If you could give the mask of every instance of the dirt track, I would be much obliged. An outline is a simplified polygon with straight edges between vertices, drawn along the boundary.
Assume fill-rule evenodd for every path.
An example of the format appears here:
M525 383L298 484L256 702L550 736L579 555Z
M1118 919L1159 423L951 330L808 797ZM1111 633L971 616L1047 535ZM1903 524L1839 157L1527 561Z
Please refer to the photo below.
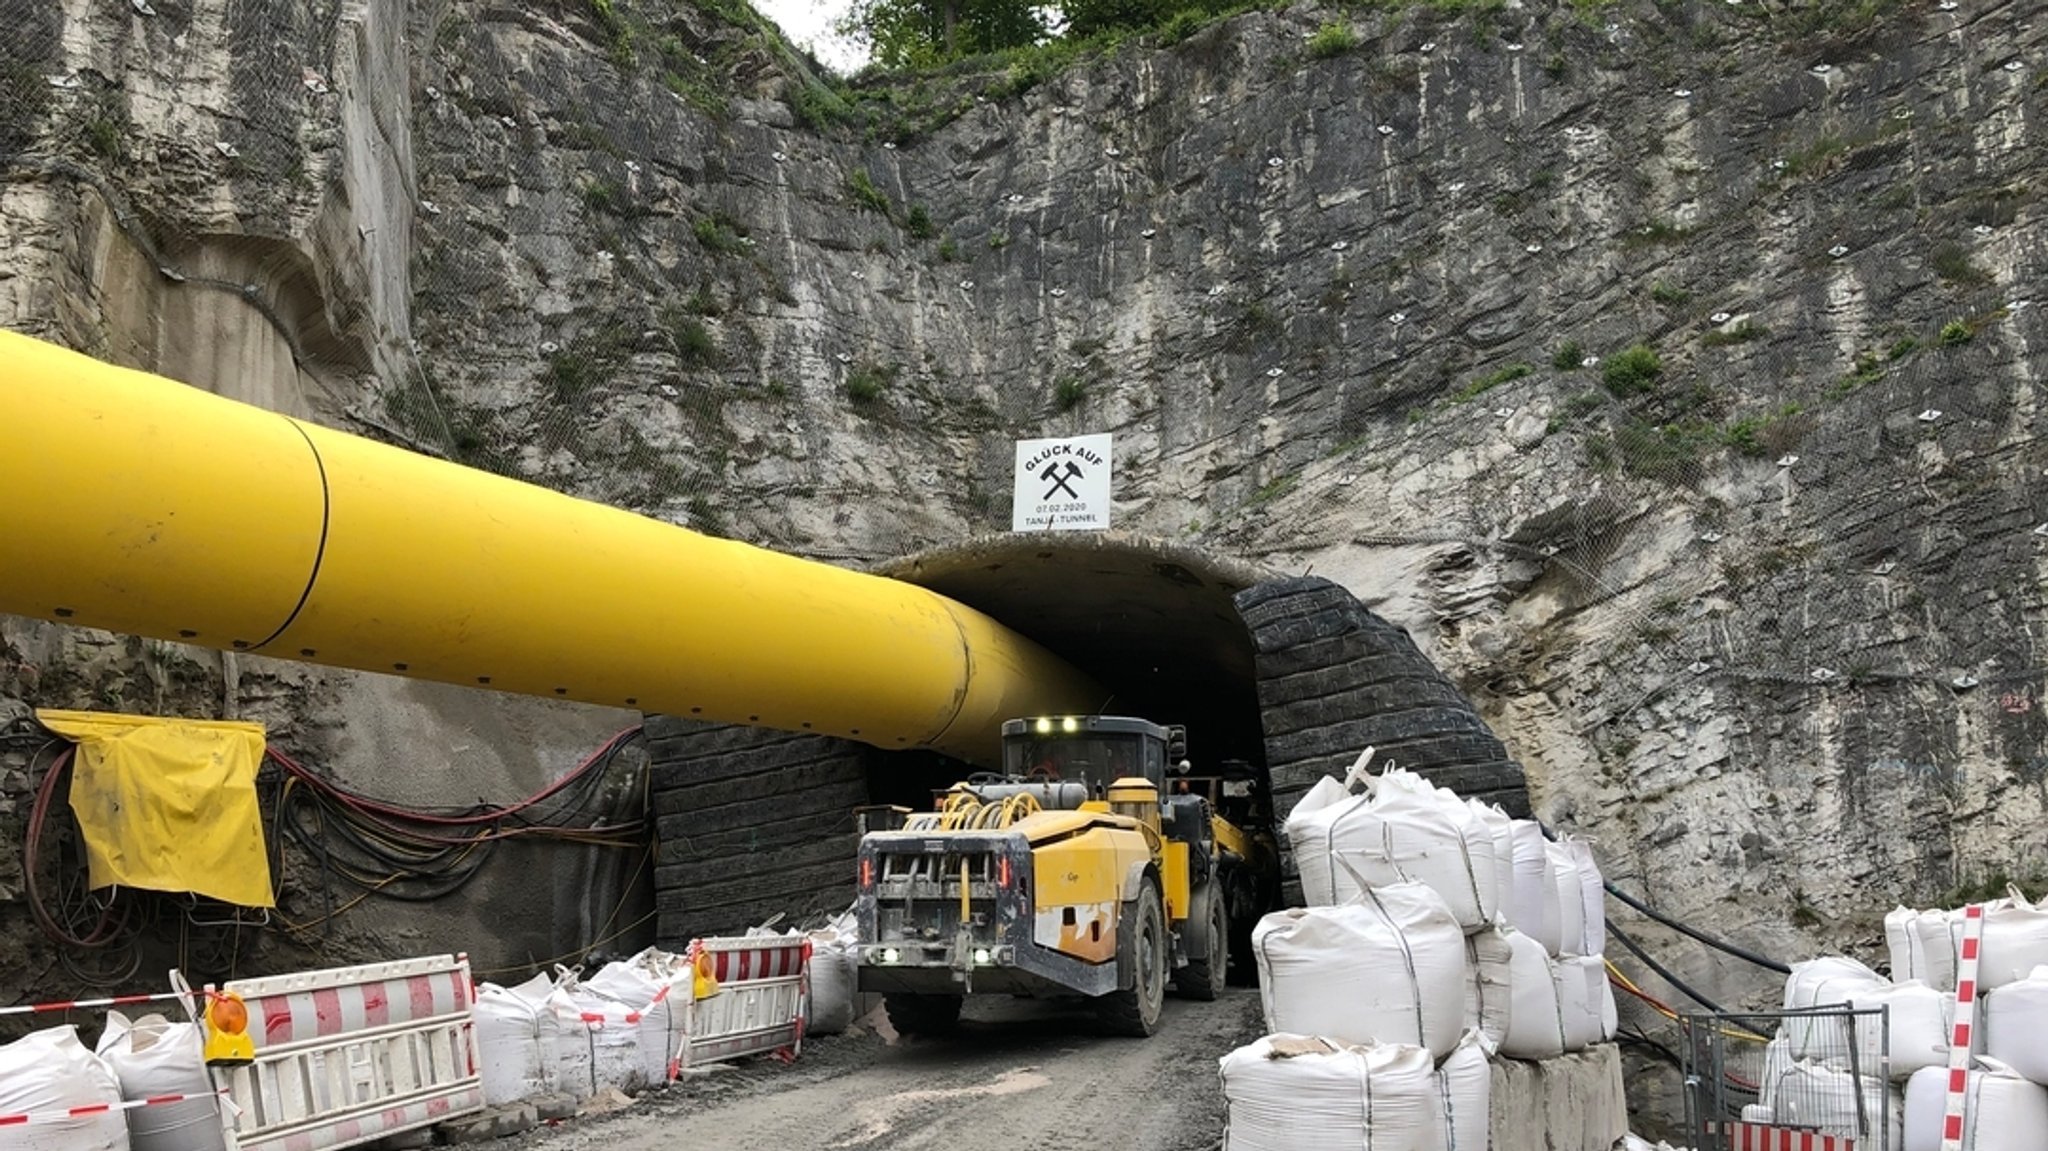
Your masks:
M1089 1017L1037 1003L997 999L971 1004L957 1038L892 1040L863 1025L851 1034L814 1040L794 1066L761 1059L700 1076L649 1094L612 1116L582 1118L526 1137L520 1151L665 1151L702 1148L787 1151L798 1148L869 1149L1117 1148L1132 1151L1201 1151L1219 1144L1224 1121L1215 1060L1261 1032L1256 991L1233 989L1214 1004L1169 1000L1161 1032L1144 1041L1094 1035Z

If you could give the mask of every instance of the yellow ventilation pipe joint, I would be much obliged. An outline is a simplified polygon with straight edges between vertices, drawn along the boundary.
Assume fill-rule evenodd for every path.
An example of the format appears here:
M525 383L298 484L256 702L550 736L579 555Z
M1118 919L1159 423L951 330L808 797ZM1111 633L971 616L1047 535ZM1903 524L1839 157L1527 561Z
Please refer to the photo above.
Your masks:
M886 748L928 747L982 763L998 759L1000 721L1017 715L1098 709L1105 694L1088 676L979 611L919 587L729 541L261 410L153 375L114 367L13 332L0 335L0 538L0 612L289 659L720 721L841 736Z

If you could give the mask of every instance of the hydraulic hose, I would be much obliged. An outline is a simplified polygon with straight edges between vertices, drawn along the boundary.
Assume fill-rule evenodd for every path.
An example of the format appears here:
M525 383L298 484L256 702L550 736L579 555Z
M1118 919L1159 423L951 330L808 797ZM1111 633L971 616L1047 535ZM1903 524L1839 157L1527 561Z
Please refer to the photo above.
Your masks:
M1718 1014L1727 1014L1724 1008L1689 986L1672 972L1648 955L1645 951L1611 920L1607 920L1607 933L1653 972L1683 994L1711 1012Z
M1657 922L1718 950L1780 974L1790 975L1790 966L1737 945L1715 937L1655 910L1618 888L1612 882L1602 881L1605 890L1625 904Z

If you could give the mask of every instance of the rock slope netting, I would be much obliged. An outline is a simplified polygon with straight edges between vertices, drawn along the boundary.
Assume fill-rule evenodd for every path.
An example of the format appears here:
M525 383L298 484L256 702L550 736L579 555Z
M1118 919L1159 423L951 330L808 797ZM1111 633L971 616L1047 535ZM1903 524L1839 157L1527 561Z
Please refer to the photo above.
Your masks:
M1880 910L1992 875L2043 872L2042 475L2042 172L2048 26L2030 4L1533 4L1460 18L1295 8L1234 18L1170 47L1139 38L1053 74L996 66L855 91L856 119L739 15L700 6L179 0L73 11L0 0L12 28L0 119L1 319L119 359L300 401L340 423L706 528L817 556L868 561L1005 525L1011 440L1045 432L1116 432L1117 525L1335 580L1413 636L1467 692L1528 776L1536 814L1597 838L1609 873L1684 916L1788 956L1873 941ZM1733 998L1770 988L1674 947L1681 973ZM1307 37L1334 21L1356 33L1350 49L1312 57Z

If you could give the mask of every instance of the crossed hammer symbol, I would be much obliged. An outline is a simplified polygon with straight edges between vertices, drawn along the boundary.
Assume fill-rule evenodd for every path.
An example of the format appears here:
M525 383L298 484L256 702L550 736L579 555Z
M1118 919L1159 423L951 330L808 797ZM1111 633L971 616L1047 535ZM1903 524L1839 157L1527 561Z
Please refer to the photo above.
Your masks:
M1077 464L1067 460L1064 464L1065 472L1061 474L1061 465L1057 463L1049 464L1040 475L1041 479L1048 482L1052 485L1042 498L1051 499L1056 492L1063 491L1072 499L1080 499L1078 492L1068 484L1068 480L1082 477L1083 471Z

